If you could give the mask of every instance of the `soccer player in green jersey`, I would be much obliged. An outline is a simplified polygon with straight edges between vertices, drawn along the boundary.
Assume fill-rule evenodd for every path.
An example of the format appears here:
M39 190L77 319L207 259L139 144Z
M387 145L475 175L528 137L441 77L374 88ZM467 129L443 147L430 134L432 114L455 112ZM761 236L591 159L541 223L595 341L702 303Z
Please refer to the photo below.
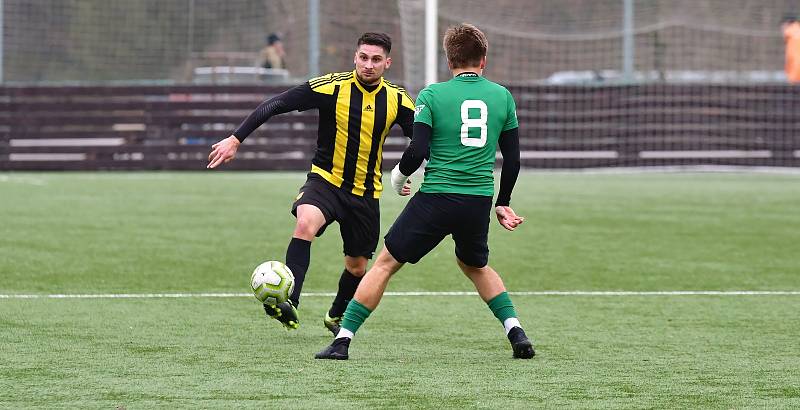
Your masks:
M385 236L385 245L374 264L364 277L345 312L341 327L332 344L314 357L321 359L347 360L349 344L357 330L378 305L390 278L407 262L416 263L448 235L453 235L458 266L474 284L480 296L503 325L512 348L514 358L530 359L535 355L533 346L522 328L514 307L499 275L488 264L488 229L494 191L493 167L498 143L504 159L498 196L494 206L499 223L506 229L512 231L525 221L509 207L511 194L519 172L520 164L518 126L514 100L507 89L482 77L488 44L485 35L473 25L463 24L447 29L443 42L453 79L429 86L421 91L416 101L413 139L391 176L392 187L401 195L408 193L410 175L421 165L423 158L430 156L422 186L410 201Z

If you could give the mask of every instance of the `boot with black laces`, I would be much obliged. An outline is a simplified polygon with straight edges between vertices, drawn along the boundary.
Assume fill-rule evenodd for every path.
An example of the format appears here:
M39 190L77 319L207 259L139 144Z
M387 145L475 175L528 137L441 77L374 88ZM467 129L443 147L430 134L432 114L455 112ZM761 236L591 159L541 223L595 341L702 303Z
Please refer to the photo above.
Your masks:
M314 358L318 359L343 360L347 360L349 356L348 354L348 350L351 339L346 337L342 337L333 340L332 344L327 347L322 351L316 354Z
M507 336L511 344L514 358L525 359L530 359L534 357L535 353L534 348L532 344L521 327L513 327L509 332Z

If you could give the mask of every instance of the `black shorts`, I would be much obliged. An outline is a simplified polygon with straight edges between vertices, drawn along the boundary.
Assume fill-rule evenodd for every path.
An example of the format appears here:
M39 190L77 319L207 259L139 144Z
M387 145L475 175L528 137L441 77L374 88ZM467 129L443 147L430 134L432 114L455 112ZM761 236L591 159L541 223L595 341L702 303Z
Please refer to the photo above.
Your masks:
M400 262L416 263L440 243L444 237L451 234L455 244L455 255L468 266L477 267L487 266L488 258L488 234L492 197L457 194L427 193L417 192L396 220L385 237L385 246L395 259Z
M380 219L379 202L376 198L355 195L333 185L316 174L310 173L305 184L300 188L298 196L292 206L291 213L296 216L297 206L304 204L313 205L320 209L325 218L325 223L316 234L317 237L321 236L329 225L335 221L339 223L341 235L343 242L343 251L345 255L355 257L364 256L371 259L378 245L380 230Z

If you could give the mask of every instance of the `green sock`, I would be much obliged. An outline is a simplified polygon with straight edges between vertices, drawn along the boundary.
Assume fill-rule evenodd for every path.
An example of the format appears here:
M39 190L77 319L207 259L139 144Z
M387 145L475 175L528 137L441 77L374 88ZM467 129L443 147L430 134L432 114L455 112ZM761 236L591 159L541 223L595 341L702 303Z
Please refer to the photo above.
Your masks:
M488 305L496 318L502 323L507 319L517 317L517 314L509 296L507 292L504 291L487 302Z
M369 309L354 299L352 299L347 306L346 310L344 313L341 326L346 329L354 333L355 333L368 317L372 313Z

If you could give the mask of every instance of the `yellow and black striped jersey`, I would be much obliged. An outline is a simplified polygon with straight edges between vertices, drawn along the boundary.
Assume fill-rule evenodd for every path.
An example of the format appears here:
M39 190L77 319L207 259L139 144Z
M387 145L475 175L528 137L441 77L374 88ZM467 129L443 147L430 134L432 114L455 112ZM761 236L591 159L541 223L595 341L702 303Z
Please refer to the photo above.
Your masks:
M311 172L320 176L332 184L356 195L378 198L383 188L381 182L382 146L392 126L399 123L405 135L410 138L412 134L414 102L404 89L382 78L377 85L365 86L357 80L355 71L323 75L293 88L274 98L261 104L233 133L238 139L242 140L271 116L295 110L302 111L315 108L319 110L318 137L316 151L312 161Z
M313 93L325 96L321 99L317 151L312 163L311 172L318 174L331 183L357 195L371 195L377 199L382 189L381 178L382 146L391 127L396 123L400 124L406 136L411 136L413 120L414 102L402 88L383 79L376 86L368 87L358 81L354 72L334 73L312 79L308 83Z

